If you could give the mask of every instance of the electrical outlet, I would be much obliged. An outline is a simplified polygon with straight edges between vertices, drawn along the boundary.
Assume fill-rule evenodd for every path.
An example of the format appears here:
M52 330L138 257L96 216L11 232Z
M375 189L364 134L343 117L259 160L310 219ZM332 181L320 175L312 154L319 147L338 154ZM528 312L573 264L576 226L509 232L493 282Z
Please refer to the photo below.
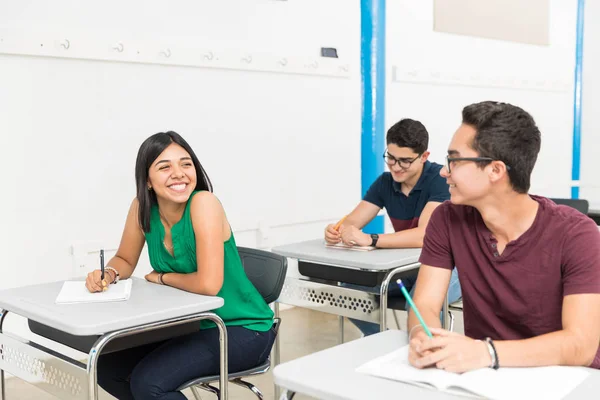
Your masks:
M270 227L265 221L261 220L258 224L257 229L257 248L263 249L269 247L270 243Z

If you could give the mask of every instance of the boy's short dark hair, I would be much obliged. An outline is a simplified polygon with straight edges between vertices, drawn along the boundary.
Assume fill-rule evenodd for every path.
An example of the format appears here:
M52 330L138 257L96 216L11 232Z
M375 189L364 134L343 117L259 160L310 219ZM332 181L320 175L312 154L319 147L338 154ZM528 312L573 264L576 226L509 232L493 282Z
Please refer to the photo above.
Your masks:
M513 190L519 193L527 193L530 187L530 179L541 145L541 134L531 115L519 107L510 104L490 101L486 101L466 106L462 112L463 123L472 126L477 130L471 146L480 156L502 161L510 167L508 173ZM486 166L485 162L480 167Z
M400 147L404 147L411 148L415 153L420 154L424 153L427 149L429 136L425 127L421 122L407 118L401 120L392 126L387 132L386 139L387 144L394 144Z

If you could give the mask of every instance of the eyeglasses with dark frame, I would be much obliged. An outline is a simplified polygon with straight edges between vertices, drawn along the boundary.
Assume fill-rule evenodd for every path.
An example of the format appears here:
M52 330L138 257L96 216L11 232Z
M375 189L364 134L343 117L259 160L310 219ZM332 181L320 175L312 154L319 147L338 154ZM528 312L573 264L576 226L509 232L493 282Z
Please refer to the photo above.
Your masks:
M401 168L405 170L409 169L413 162L414 163L420 156L421 158L422 153L418 155L414 158L413 159L409 158L396 158L390 154L386 150L383 155L383 157L385 161L388 166L394 166L397 162L400 167Z
M451 163L454 162L461 161L484 162L489 163L495 161L502 161L500 160L495 160L489 157L454 157L446 156L446 160L445 167L449 174L451 173ZM512 168L510 166L505 164L505 165L508 171Z

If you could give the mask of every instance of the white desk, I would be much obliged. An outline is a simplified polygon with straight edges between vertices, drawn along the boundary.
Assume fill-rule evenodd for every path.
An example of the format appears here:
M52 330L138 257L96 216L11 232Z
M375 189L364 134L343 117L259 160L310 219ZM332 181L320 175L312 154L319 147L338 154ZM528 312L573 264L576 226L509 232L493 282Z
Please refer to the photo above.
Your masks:
M329 400L401 399L443 400L464 398L439 391L424 388L400 382L357 373L355 369L366 362L395 350L407 344L407 336L403 331L391 330L353 341L279 365L273 371L275 384L285 389L280 399L289 399L296 393L301 393L315 398ZM600 370L590 369L591 375L568 396L568 400L597 399L600 392Z
M4 371L30 382L61 399L89 399L94 400L98 399L97 374L97 359L106 345L113 340L150 331L207 319L216 323L220 333L220 386L222 399L227 399L227 335L223 321L211 311L225 304L222 298L198 295L169 287L153 284L138 278L133 278L131 297L128 301L90 304L55 304L55 300L62 286L63 281L0 291L0 381L2 388L0 399L6 400L4 376ZM2 331L2 324L9 311L26 318L73 335L98 335L98 339L90 350L87 365L20 337Z
M322 238L273 248L274 253L298 260L300 273L304 273L303 267L311 273L302 279L287 277L278 302L380 324L382 331L386 329L386 313L381 311L387 309L388 301L387 297L390 281L396 274L413 270L419 267L418 259L422 249L379 249L366 252L327 248ZM379 295L369 291L340 286L341 283L375 287L380 284Z
M297 260L300 273L305 275L302 279L287 276L281 293L275 305L275 314L279 317L279 303L282 303L338 315L340 319L339 328L339 342L343 344L343 317L353 318L370 322L379 323L381 331L387 330L386 312L388 305L388 292L390 281L396 274L420 268L419 257L422 249L378 249L366 252L341 249L333 249L325 246L324 239L317 239L308 241L275 247L272 252ZM279 338L275 340L273 365L278 365L280 361L280 351ZM378 294L373 290L361 290L356 287L348 287L342 284L360 285L366 288L380 285ZM443 314L444 327L447 323L447 298ZM276 398L280 390L275 388Z

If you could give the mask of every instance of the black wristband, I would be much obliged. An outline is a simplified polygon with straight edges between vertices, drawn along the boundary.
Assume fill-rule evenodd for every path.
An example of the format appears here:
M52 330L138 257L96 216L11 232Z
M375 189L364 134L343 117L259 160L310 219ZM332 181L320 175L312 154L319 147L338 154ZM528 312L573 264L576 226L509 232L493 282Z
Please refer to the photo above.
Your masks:
M490 344L494 353L494 363L492 366L493 369L497 370L499 367L499 361L498 354L493 341L491 338L488 337L484 340L486 340L486 342Z

